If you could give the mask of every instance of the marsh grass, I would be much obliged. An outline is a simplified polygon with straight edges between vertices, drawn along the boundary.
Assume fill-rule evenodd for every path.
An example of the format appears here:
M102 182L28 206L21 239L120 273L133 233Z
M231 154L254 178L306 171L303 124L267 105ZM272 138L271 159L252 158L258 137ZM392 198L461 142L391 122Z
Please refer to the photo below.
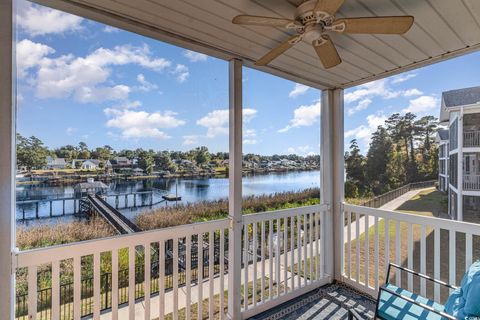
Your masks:
M221 199L223 200L198 202L191 204L183 204L176 207L164 207L160 208L140 214L135 219L135 223L143 230L148 230L169 227L197 222L206 221L224 218L228 217L228 199ZM290 208L309 205L318 204L320 200L320 191L317 187L297 192L286 192L269 195L252 196L244 198L242 212L246 214Z

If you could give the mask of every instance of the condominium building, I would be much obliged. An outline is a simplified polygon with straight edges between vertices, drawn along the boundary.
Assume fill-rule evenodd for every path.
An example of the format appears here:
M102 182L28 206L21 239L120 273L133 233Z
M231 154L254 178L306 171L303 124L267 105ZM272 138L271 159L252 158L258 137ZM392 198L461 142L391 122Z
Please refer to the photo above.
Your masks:
M440 121L448 126L448 130L440 130L437 135L437 141L439 145L439 189L448 193L448 213L453 219L463 220L465 214L479 214L480 202L480 87L475 87L443 92L441 106Z

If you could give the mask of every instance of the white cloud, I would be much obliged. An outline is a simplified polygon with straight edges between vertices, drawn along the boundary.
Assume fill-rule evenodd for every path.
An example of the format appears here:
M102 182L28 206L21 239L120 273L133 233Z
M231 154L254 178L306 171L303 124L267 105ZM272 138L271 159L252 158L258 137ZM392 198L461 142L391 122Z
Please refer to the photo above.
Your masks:
M293 89L289 94L289 95L290 98L294 98L301 95L305 94L310 88L307 86L302 84L296 83L294 88Z
M53 49L44 46L44 45L27 41L19 43L19 58L28 55L28 48L35 48L36 55L21 66L21 72L25 76L27 70L38 68L37 73L32 82L35 87L36 96L40 98L67 98L72 95L80 102L98 102L110 100L126 99L131 89L124 85L102 86L110 77L112 70L108 67L121 65L134 64L159 72L170 66L171 62L163 58L152 57L148 46L138 47L127 45L117 46L112 49L99 48L85 57L76 57L72 55L64 55L57 58L50 58L45 55L53 53Z
M145 76L142 74L138 74L137 76L137 80L140 84L140 86L135 87L135 89L140 91L147 92L157 89L158 89L158 86L146 80Z
M357 112L363 110L367 109L368 107L372 102L372 100L368 98L361 100L356 106L348 109L347 112L349 116L351 116Z
M75 93L75 99L82 103L86 103L99 102L113 100L123 100L127 99L129 94L131 90L128 86L122 85L118 85L111 87L89 87L85 86L78 89Z
M406 112L404 113L411 112L417 114L425 113L438 107L440 103L439 99L433 96L420 96L419 98L413 99L409 101L409 106L401 111Z
M401 95L401 91L396 91L389 88L387 79L381 79L358 86L357 89L347 93L344 96L344 100L346 104L351 103L363 99L377 97L381 97L385 99L390 99L395 98Z
M418 96L423 94L423 92L415 88L411 89L409 89L404 91L403 94L406 97Z
M294 154L302 156L313 155L318 154L318 151L317 153L313 152L313 148L311 146L307 145L304 146L293 147L289 147L287 150L288 155L289 154Z
M278 132L285 132L293 128L305 126L310 126L316 123L320 116L321 109L320 105L320 101L318 101L311 105L303 105L294 110L294 117L290 121L289 125L282 129L278 130Z
M58 33L62 33L81 30L82 28L81 24L83 20L82 18L56 10L21 0L17 2L17 10L16 21L18 26L25 32L31 36L35 36Z
M243 144L248 145L254 145L258 143L259 141L255 138L257 137L257 133L255 129L244 129L243 132Z
M256 130L254 129L245 129L243 133L244 138L253 138L257 136Z
M413 73L408 73L404 74L401 74L397 76L393 77L392 82L394 84L396 84L404 82L408 80L417 76L417 74Z
M207 133L206 135L209 139L219 135L228 133L229 113L229 109L221 109L217 110L214 110L195 122L199 125L207 128ZM248 123L252 119L254 118L257 113L257 110L250 108L243 108L243 119L244 123Z
M177 64L175 68L172 72L176 77L177 81L178 81L181 83L185 82L188 79L189 75L189 70L187 66L181 64Z
M163 131L164 129L175 128L184 125L185 121L176 118L177 113L170 111L149 113L144 111L122 110L117 110L112 113L112 109L105 109L104 111L106 115L113 118L107 121L107 127L121 129L121 136L124 138L147 138L164 139L171 138Z
M28 69L38 66L41 62L44 57L55 52L53 48L43 44L33 42L27 39L24 39L16 44L16 61L17 73L20 78L25 77Z
M185 135L187 136L183 136L184 142L183 140L183 145L193 145L198 144L199 136L197 135Z
M135 109L141 106L143 104L139 101L125 101L121 103L104 109L104 113L108 116L110 117L117 116L122 114L122 111L129 109Z
M66 130L66 134L69 136L70 136L78 131L78 128L70 127L69 126Z
M207 60L208 56L204 54L196 52L189 50L185 50L183 53L184 56L192 62L202 62Z
M103 32L108 33L114 33L120 31L119 29L112 26L108 26L108 25L103 28Z
M370 141L372 133L377 130L378 126L383 125L387 117L382 114L372 114L367 117L367 125L361 125L353 129L349 130L344 133L345 138L349 138L356 139L362 143L366 145Z

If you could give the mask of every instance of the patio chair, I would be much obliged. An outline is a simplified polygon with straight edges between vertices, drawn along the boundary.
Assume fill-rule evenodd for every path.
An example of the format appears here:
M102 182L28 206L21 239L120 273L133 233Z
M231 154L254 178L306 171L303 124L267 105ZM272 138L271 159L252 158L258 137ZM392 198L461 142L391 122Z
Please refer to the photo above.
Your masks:
M406 268L391 263L388 268L387 275L387 283L379 288L379 292L377 302L375 313L375 318L387 320L402 319L407 319L412 320L416 319L429 320L456 320L457 318L444 312L445 306L436 302L389 283L391 269L396 268L399 272L404 271L411 274L448 288L453 290L457 290L457 287ZM357 320L364 319L353 309L349 311L348 320Z

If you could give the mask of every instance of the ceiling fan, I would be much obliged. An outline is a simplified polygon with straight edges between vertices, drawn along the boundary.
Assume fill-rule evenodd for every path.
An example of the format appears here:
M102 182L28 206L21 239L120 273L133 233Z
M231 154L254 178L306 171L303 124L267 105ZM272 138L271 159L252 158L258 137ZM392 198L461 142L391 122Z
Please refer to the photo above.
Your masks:
M363 34L405 34L411 27L415 18L411 16L360 17L352 18L344 18L336 19L335 15L345 0L307 0L300 4L296 9L294 13L294 19L289 19L248 15L239 15L233 18L233 24L279 27L295 30L297 34L290 37L255 62L255 65L260 66L266 65L296 44L303 40L312 44L324 68L329 69L341 63L342 61L330 37L328 36L327 31L331 31L340 33Z

